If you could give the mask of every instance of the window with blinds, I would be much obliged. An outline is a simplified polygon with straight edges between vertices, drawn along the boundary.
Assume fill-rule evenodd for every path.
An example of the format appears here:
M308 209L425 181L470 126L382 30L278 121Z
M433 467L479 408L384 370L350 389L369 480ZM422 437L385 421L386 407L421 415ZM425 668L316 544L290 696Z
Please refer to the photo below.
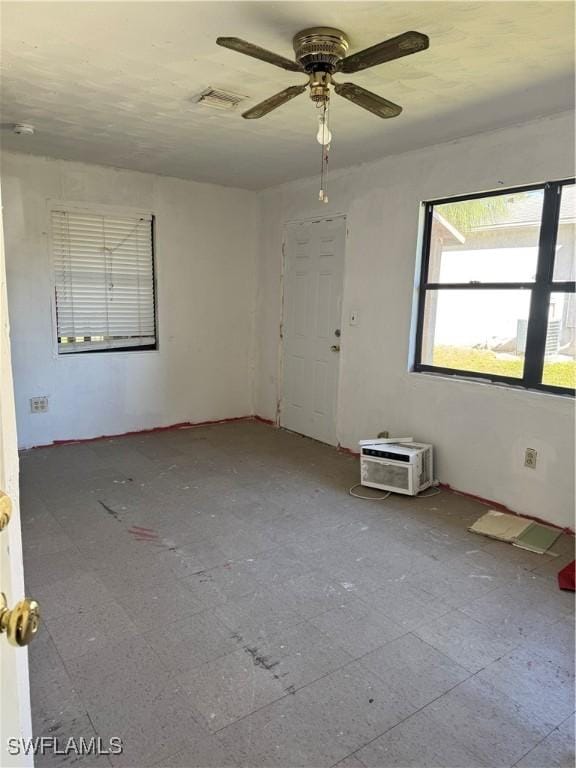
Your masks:
M152 216L123 216L61 209L51 212L52 239L55 273L55 290L58 348L60 354L76 352L156 348L156 340Z

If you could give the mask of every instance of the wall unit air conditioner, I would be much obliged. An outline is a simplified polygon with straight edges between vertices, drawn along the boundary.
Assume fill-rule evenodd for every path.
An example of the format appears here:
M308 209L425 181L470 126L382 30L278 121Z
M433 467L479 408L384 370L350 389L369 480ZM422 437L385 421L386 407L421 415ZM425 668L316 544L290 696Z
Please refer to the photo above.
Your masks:
M415 495L434 484L433 463L433 445L413 442L401 443L395 443L379 441L369 442L363 440L360 445L361 453L361 485L407 495Z

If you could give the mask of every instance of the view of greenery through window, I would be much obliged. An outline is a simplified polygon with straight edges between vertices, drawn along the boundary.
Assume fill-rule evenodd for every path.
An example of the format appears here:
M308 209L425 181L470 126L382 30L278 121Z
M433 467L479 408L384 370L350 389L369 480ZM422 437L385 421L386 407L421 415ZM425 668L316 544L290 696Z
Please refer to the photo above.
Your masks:
M444 204L434 205L429 250L428 283L439 284L439 289L431 288L426 291L420 363L438 367L522 379L532 290L507 284L534 282L536 276L539 240L545 190L537 189ZM550 296L546 345L542 383L565 388L576 387L576 312L575 293L553 291ZM573 185L563 186L554 263L554 280L566 281L574 280L575 200ZM444 289L443 284L461 284L462 288ZM483 282L499 284L498 288L480 287Z

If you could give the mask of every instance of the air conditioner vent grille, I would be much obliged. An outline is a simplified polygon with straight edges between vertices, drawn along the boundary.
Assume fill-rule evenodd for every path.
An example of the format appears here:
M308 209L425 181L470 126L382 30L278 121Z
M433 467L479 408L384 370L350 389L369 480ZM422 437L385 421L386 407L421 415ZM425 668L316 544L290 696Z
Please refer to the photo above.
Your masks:
M200 94L195 100L197 103L210 108L224 110L233 110L246 98L245 96L218 89L210 88Z

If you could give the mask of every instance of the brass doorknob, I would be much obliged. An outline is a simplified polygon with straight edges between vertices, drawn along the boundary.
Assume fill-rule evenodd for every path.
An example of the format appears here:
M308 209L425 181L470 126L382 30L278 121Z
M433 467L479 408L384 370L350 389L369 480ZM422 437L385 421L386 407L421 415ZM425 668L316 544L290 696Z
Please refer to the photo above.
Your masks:
M3 531L7 526L10 521L12 513L12 503L10 497L6 494L0 490L0 531Z
M332 345L330 348L331 351L336 352L340 352L340 345Z
M12 609L8 609L6 596L0 592L0 633L6 633L7 639L10 644L16 646L24 646L28 644L38 631L40 619L39 604L34 600L26 598L16 604Z

